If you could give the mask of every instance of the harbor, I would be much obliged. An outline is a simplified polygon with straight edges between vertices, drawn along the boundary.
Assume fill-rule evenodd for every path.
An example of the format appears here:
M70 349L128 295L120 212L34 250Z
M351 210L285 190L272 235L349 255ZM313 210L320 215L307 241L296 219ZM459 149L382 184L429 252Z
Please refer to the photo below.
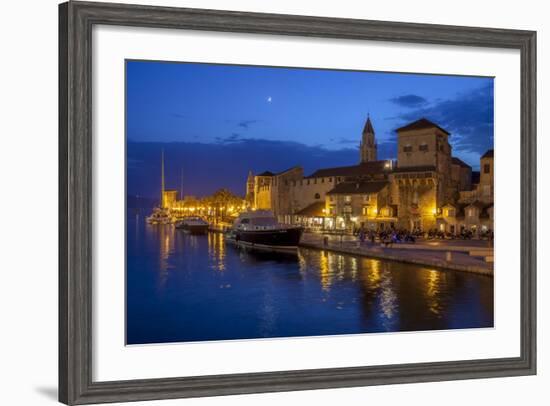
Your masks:
M475 131L475 147L461 145L464 135L456 120L446 120L448 104L442 115L431 115L424 109L409 109L392 91L402 91L405 76L378 89L377 105L385 101L388 112L365 110L365 96L373 95L374 81L358 92L355 84L365 76L379 83L384 74L317 71L346 91L339 100L331 93L319 98L324 114L309 109L311 97L286 110L311 71L253 68L254 74L281 89L293 78L301 78L282 93L279 105L270 95L260 109L247 75L238 89L232 81L222 80L211 88L231 90L225 96L242 95L248 102L234 102L215 111L210 107L217 98L202 99L216 72L230 76L245 68L184 65L159 65L164 78L176 73L170 85L158 93L160 82L150 82L150 91L165 108L152 112L141 96L128 106L131 137L127 142L127 225L126 240L127 344L143 344L415 331L494 328L494 153L489 113L483 128L491 130L482 137ZM463 82L445 97L453 97L469 83L476 95L486 97L481 108L485 112L492 96L492 81L483 79L467 80L453 76L450 80ZM182 106L180 97L201 82L194 92L197 102ZM144 87L139 74L127 83L136 96ZM187 85L172 99L169 95L191 71ZM409 82L423 93L428 88L417 84L428 77L422 76ZM321 90L314 80L307 87L314 94ZM355 104L345 104L350 92L355 94ZM136 63L136 73L152 66ZM440 83L438 75L429 80Z
M352 251L348 245L355 242L351 236L343 238L345 253L338 252L339 237L329 242L329 247L306 248L307 242L318 238L306 232L302 245L293 253L276 253L240 247L228 243L221 232L208 232L203 235L188 234L170 224L160 225L148 224L144 215L129 213L127 243L127 312L128 344L302 336L493 327L493 278L468 272L458 272L441 268L363 256Z
M450 270L476 273L488 276L493 276L494 264L494 248L490 242L477 240L462 241L430 239L419 238L415 243L395 243L389 244L377 238L372 242L361 242L359 237L351 233L324 233L316 231L305 232L298 243L294 247L283 248L270 245L239 242L229 236L234 224L228 222L210 223L205 222L209 232L221 233L231 243L265 251L278 252L295 251L297 247L328 251L344 255L349 255L435 267Z
M327 251L341 254L434 267L449 270L470 272L489 276L493 276L494 250L491 234L478 234L474 239L472 230L462 230L460 235L442 232L436 229L426 231L414 230L408 231L396 230L392 222L389 229L384 227L384 223L378 223L376 229L365 227L363 222L359 227L347 227L345 221L342 228L324 228L328 215L321 223L323 227L313 227L297 215L298 221L282 223L278 220L287 216L276 216L272 211L263 209L257 210L256 187L251 187L247 198L243 199L225 189L220 189L212 195L199 199L192 196L183 197L183 177L180 191L165 188L165 159L163 150L161 156L161 188L160 205L154 208L146 220L150 225L168 225L192 234L221 233L227 241L233 245L273 252L294 252L299 247ZM272 175L262 173L263 177ZM252 183L250 175L248 183ZM250 199L250 192L254 198Z

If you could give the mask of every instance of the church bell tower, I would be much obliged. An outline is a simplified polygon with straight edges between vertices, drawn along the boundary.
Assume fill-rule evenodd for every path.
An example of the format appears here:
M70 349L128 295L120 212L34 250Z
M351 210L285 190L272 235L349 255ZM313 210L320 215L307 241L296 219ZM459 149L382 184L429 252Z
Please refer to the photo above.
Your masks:
M375 141L375 133L369 116L365 124L362 134L362 139L360 145L360 163L363 163L377 160L377 145Z

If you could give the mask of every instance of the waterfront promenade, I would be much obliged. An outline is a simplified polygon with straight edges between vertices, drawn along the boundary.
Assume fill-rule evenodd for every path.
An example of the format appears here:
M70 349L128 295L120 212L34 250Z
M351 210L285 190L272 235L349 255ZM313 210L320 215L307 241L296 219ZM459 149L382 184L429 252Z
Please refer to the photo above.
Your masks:
M365 242L360 245L357 237L346 235L342 236L334 235L328 236L316 233L306 233L302 238L300 245L308 248L321 249L341 253L402 262L481 274L493 276L493 263L485 261L485 256L492 257L492 248L488 247L487 241L472 240L468 241L457 240L445 241L431 241L421 240L413 244L407 243L394 244L390 247L385 247L379 242L373 243ZM469 255L474 252L484 252L483 256ZM325 244L324 237L328 237Z

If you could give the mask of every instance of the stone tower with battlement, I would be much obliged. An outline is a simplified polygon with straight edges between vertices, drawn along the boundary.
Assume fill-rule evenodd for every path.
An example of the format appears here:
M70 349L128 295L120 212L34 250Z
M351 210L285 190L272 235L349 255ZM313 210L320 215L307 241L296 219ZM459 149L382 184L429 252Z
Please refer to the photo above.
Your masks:
M255 178L252 172L253 171L249 171L246 186L246 195L245 199L249 205L249 206L253 206L254 202L255 190Z

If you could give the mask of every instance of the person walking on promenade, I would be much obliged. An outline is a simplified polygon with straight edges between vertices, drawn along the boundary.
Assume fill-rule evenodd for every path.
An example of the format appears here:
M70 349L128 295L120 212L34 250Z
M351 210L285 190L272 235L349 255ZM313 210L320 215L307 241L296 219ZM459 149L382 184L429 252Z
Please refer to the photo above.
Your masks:
M363 244L365 240L365 232L363 228L360 228L358 235L359 239L359 246L360 248Z

